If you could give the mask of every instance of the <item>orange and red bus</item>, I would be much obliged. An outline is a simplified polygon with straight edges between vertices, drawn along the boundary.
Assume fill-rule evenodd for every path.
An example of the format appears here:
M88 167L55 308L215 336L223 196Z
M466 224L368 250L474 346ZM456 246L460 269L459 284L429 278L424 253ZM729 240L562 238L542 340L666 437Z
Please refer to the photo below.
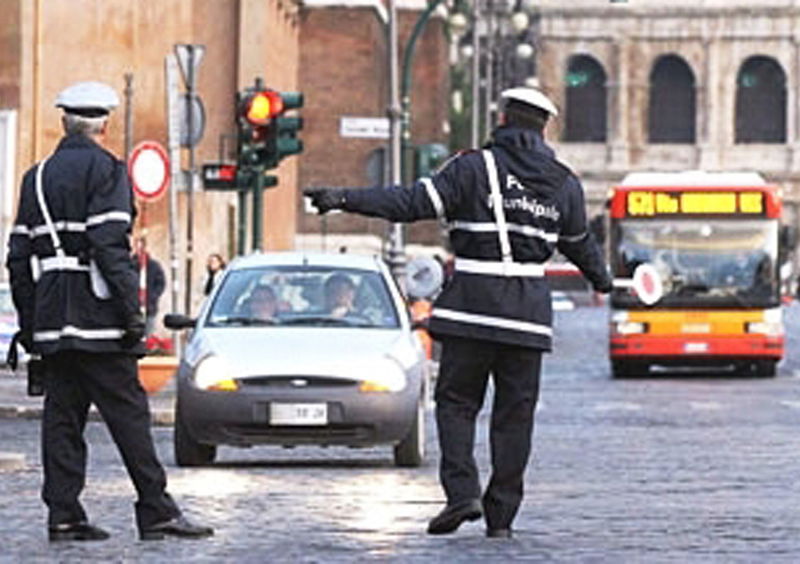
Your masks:
M711 367L760 376L775 376L776 366L784 354L784 328L782 320L779 268L784 258L786 230L780 225L782 207L779 188L769 184L757 173L716 173L694 172L672 173L632 173L611 190L609 204L609 258L615 279L630 279L638 264L649 263L655 267L665 290L660 300L649 306L641 302L630 288L615 288L610 297L610 360L614 377L645 375L655 367Z

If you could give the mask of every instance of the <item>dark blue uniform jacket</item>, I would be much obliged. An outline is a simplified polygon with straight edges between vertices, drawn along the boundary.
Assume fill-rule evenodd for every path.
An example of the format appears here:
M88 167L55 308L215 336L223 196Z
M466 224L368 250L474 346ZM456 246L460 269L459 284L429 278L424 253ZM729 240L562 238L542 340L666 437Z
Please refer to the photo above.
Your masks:
M552 312L549 288L543 273L543 266L556 248L578 267L595 288L607 287L610 281L603 255L587 228L583 190L577 177L557 160L538 132L514 127L501 127L494 131L493 140L486 149L494 156L514 268L504 268L498 229L493 209L485 157L481 151L469 151L453 158L431 178L420 179L409 188L347 190L344 209L397 222L407 222L438 217L447 223L455 261L455 273L434 303L429 327L435 338L451 336L474 338L550 351L552 332Z
M126 323L139 309L137 270L130 253L129 234L135 214L132 192L125 164L84 135L70 135L63 138L43 169L43 186L46 203L67 259L74 262L60 266L51 260L56 253L36 196L35 183L36 165L23 176L17 217L9 241L8 266L13 297L21 328L32 333L35 353L50 354L64 350L141 353L143 347L124 348L121 341ZM89 260L93 258L109 287L110 297L101 300L92 292L88 268ZM38 265L49 265L35 282L31 259Z

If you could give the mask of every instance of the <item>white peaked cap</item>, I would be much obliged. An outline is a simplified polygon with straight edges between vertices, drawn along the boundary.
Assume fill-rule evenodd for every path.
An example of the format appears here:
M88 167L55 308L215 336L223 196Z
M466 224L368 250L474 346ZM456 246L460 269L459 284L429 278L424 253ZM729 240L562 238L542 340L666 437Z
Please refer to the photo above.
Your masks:
M76 82L60 92L55 101L55 107L78 109L98 109L109 111L117 107L120 102L117 94L113 88L104 83L92 81Z
M544 94L540 90L530 87L515 87L503 91L501 94L501 100L514 100L534 107L545 111L554 117L558 116L558 110L553 102Z

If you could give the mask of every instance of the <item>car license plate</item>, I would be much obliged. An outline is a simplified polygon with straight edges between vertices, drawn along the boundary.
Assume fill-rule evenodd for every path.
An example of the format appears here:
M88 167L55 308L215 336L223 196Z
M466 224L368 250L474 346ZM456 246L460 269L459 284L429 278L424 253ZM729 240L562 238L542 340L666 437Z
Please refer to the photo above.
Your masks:
M270 407L270 424L275 425L326 425L328 422L328 412L326 403L272 403Z

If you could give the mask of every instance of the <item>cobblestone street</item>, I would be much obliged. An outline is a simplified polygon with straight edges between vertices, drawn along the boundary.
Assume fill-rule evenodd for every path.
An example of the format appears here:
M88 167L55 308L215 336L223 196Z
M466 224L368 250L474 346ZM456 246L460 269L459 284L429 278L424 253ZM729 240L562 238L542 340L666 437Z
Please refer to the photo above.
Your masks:
M425 534L426 521L440 509L443 499L437 480L435 430L429 417L429 458L421 469L395 469L389 448L358 450L306 448L220 449L220 463L208 469L186 469L174 467L169 425L153 427L161 458L167 465L171 491L189 516L217 528L212 540L138 542L133 520L133 491L103 424L89 424L90 460L88 484L83 499L93 521L109 529L113 537L105 542L51 544L45 539L45 508L39 499L40 475L37 420L8 416L0 421L0 450L25 454L26 464L22 469L0 471L0 562L321 562L358 561L417 562L742 562L800 562L800 487L797 480L800 446L800 353L797 340L800 309L796 304L787 309L788 354L775 379L676 377L615 381L610 378L605 352L605 308L594 307L559 313L556 326L556 352L547 359L532 460L526 480L527 495L515 524L515 538L509 541L485 539L483 523L467 523L452 536L434 537ZM486 427L488 414L485 409L480 419L478 456L484 479L488 466Z

